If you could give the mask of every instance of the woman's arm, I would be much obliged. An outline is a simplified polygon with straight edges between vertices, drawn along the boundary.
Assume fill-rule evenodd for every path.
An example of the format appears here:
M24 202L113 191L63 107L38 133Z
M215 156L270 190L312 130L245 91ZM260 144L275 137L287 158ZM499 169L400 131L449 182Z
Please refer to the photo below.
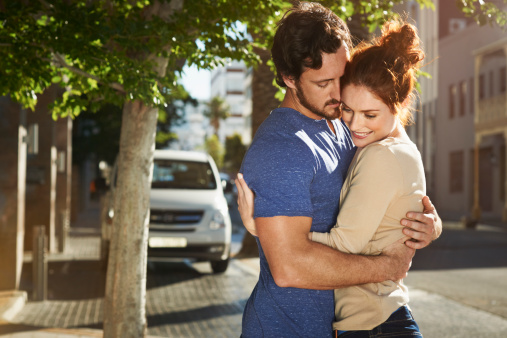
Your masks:
M423 197L424 212L418 212L412 211L407 213L407 218L401 220L401 224L404 226L403 233L412 239L405 242L408 247L415 249L420 249L426 247L434 240L440 236L442 232L442 222L437 213L436 209L431 202L428 197ZM243 178L242 174L239 174L235 181L238 191L238 207L244 226L252 235L257 236L257 231L253 217L254 207L254 194L249 188Z
M414 250L402 244L398 245L388 252L380 256L349 255L320 244L308 240L308 235L311 225L311 218L305 217L277 217L259 218L257 227L253 219L254 193L249 189L242 176L238 175L235 181L238 189L238 208L246 228L254 235L258 235L275 281L279 286L318 289L333 289L348 286L373 282L381 282L385 280L398 280L404 278L410 266Z
M336 226L327 233L313 233L312 240L332 247L343 252L357 254L372 254L365 251L371 241L375 237L386 237L382 240L382 244L390 244L408 236L403 235L401 224L397 228L392 226L379 229L385 217L392 218L401 217L403 206L408 206L406 197L402 201L399 197L405 197L406 191L405 167L401 165L398 158L389 147L382 145L372 145L363 149L357 156L357 162L353 163L341 193L341 203ZM412 205L416 206L417 202L414 197ZM377 234L378 230L383 232Z

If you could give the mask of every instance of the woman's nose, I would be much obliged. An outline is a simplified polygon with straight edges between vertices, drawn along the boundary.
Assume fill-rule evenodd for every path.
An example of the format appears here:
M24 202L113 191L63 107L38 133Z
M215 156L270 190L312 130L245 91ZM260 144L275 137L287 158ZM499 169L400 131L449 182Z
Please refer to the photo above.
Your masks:
M360 122L357 120L359 120L357 114L353 113L351 115L350 124L349 128L352 130L358 130Z

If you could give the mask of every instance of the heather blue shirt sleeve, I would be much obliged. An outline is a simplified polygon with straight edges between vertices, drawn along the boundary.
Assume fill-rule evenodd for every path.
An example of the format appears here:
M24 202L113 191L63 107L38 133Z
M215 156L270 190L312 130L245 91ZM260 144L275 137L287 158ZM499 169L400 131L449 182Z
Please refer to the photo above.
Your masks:
M313 162L308 160L308 150L301 146L294 145L293 142L302 142L293 138L288 145L288 141L280 134L276 134L271 137L258 140L249 150L243 162L242 170L246 182L256 195L254 207L254 217L293 216L302 216L313 217L313 211L310 185L312 181L314 172Z

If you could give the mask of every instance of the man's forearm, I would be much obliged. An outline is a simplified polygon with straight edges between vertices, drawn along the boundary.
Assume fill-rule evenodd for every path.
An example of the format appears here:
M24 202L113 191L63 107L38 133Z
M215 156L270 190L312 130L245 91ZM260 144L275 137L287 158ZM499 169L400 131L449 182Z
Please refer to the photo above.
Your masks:
M280 264L281 260L273 263L269 262L270 266L278 263L280 265L271 270L278 286L326 290L376 282L381 282L391 278L388 267L390 258L385 256L370 256L356 255L343 253L321 244L309 241L302 250L292 253L291 257L284 258L285 264Z
M261 246L266 257L273 277L277 285L283 287L292 287L312 289L333 289L375 282L382 282L386 280L397 280L403 278L408 270L413 251L401 242L392 248L388 247L387 253L380 256L366 256L349 254L341 252L322 244L309 240L308 235L311 225L311 218L305 217L294 217L279 216L268 218L256 218L257 229Z

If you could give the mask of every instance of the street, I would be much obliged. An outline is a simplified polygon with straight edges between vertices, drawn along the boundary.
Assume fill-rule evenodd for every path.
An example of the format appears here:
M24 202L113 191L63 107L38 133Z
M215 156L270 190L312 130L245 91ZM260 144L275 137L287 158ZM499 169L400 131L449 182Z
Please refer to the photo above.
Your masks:
M493 227L482 226L475 230L469 230L448 228L440 239L424 250L419 251L414 259L412 270L405 281L409 287L411 300L410 305L425 337L433 338L456 337L507 337L507 232ZM201 263L186 268L166 265L171 271L159 270L162 266L149 273L149 285L153 283L160 288L158 292L162 295L169 284L173 284L173 291L165 291L171 294L181 294L182 298L169 301L166 309L159 308L160 316L148 315L149 333L156 335L178 337L200 336L205 332L209 336L238 337L240 332L241 312L248 296L255 283L254 271L247 271L238 264L233 264L226 274L221 276L210 275L209 267ZM202 332L190 331L189 326L184 324L197 321ZM149 292L151 300L155 293L151 286ZM192 299L194 304L185 303L185 299ZM148 305L148 313L155 313ZM175 315L175 305L179 310Z
M414 259L412 269L405 281L410 290L410 305L425 337L433 338L452 337L507 337L507 233L504 229L481 225L477 230L466 230L455 224L448 223L441 238L427 248L418 252ZM186 262L172 263L150 262L147 274L147 301L146 312L149 335L161 337L239 337L241 330L241 321L243 308L256 282L258 274L258 259L233 259L226 273L215 275L207 262L196 263ZM102 322L105 273L98 260L98 236L90 236L92 229L76 229L76 235L69 239L74 247L82 246L86 254L76 254L72 260L54 259L49 261L49 299L44 302L28 302L10 326L0 327L0 333L29 331L41 328L79 328L102 329ZM233 252L239 251L243 232L236 206L231 206L231 215L237 230L233 236ZM30 263L24 263L22 288L31 293Z
M466 230L458 228L446 228L441 238L427 248L416 253L411 271L405 281L410 290L411 307L425 337L507 337L507 233L504 229L488 226L479 226L477 230Z

